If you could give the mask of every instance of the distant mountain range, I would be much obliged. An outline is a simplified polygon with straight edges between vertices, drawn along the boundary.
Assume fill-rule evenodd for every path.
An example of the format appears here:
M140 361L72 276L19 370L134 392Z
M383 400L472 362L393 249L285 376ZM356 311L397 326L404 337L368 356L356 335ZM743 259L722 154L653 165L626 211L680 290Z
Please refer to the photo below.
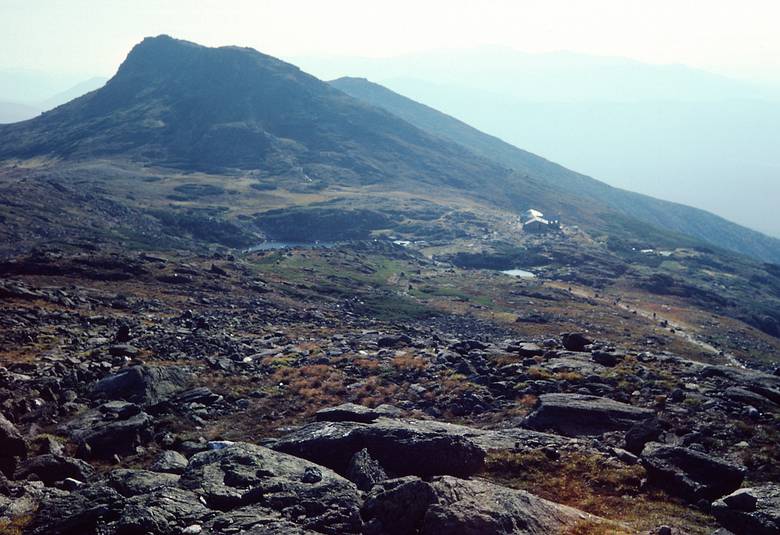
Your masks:
M26 120L34 117L42 111L39 107L29 105L16 102L4 102L0 101L0 124L17 122Z
M502 142L438 112L361 80L341 80L329 85L287 63L244 47L209 48L163 36L146 39L132 50L116 74L106 85L29 121L0 126L0 159L12 161L43 156L71 162L104 159L225 175L225 181L248 172L269 184L295 188L304 185L311 191L342 191L353 205L369 206L383 190L386 198L446 198L455 203L477 202L516 212L532 207L560 214L568 222L602 233L657 239L680 244L707 243L767 261L780 262L780 242L705 212L616 189Z
M619 57L604 57L564 51L545 53L528 53L497 46L421 52L386 58L335 57L296 57L289 60L320 77L335 78L350 73L381 81L390 88L416 89L415 83L446 91L472 89L498 96L510 96L519 101L532 102L641 102L652 101L720 102L724 100L764 99L780 102L780 88L738 80L680 64L656 65Z
M32 100L26 99L17 101L4 99L19 95L10 90L6 93L0 93L0 124L17 122L30 119L44 111L49 110L66 103L86 93L94 90L104 85L107 79L102 77L92 77L69 87L68 89L58 91L45 98ZM12 76L7 73L0 73L0 79L5 78L4 82L10 86ZM34 96L40 92L32 92ZM44 83L42 87L48 87Z

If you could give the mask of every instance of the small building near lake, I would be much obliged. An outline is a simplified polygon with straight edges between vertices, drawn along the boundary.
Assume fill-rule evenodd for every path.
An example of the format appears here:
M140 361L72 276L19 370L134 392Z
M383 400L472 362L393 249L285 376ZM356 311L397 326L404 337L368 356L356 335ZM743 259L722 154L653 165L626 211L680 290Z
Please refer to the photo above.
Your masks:
M522 217L523 221L528 221L537 218L542 218L545 216L541 211L531 208L522 213Z
M523 224L523 231L530 233L540 233L545 232L549 230L550 225L549 221L541 217L535 217L528 220Z
M530 233L541 233L560 230L560 221L557 216L550 218L545 218L543 213L541 211L534 209L528 209L523 214L523 231Z

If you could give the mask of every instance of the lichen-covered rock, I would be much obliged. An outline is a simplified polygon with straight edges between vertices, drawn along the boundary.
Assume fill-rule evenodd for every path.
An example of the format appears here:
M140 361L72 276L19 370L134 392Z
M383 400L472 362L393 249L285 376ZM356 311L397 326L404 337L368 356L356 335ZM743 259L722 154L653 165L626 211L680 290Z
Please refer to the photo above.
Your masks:
M189 526L208 518L213 514L199 500L195 493L178 488L170 487L163 487L147 493L140 494L129 499L119 516L115 531L115 535L132 535L144 533L152 533L156 535L179 535Z
M482 481L469 481L446 476L434 479L432 483L438 501L427 510L420 534L429 535L442 535L448 533L457 533L465 535L495 535L506 534L543 535L560 532L583 520L597 521L598 518L577 509L548 501L524 491L511 489Z
M359 514L359 497L357 489L352 483L326 468L296 457L251 444L237 443L221 449L199 453L193 456L180 481L180 485L204 498L206 504L209 508L226 511L252 505L275 511L305 528L326 533L359 533L362 525Z
M763 535L772 535L780 533L780 484L768 484L766 485L740 489L712 504L712 513L724 527L738 534Z
M396 417L400 412L398 409L389 405L381 405L375 408L366 407L352 403L345 403L337 406L325 408L318 411L315 415L316 420L321 421L347 421L368 423L373 421L380 417Z
M411 475L428 476L445 474L463 476L475 473L483 466L485 455L484 450L457 430L452 432L446 425L420 420L379 418L371 424L352 422L317 422L304 426L274 442L271 446L276 450L307 459L345 474L350 460L355 453L364 449L390 474L396 476Z
M144 406L156 404L166 400L172 396L188 387L191 381L191 377L189 373L179 367L165 367L131 366L104 378L97 382L92 389L92 395L97 398L112 400L122 400L135 403Z
M665 445L658 443L647 443L640 460L647 472L649 482L666 490L670 493L694 502L702 499L711 500L718 498L739 488L744 478L744 468L698 451L682 447Z
M161 488L178 486L179 476L174 474L156 472L145 470L116 469L107 475L106 479L107 483L125 497L129 497L146 494Z
M172 450L166 450L160 454L160 455L151 466L150 469L157 472L164 472L176 474L181 474L186 468L188 464L188 459L180 453Z
M202 526L202 534L232 533L244 535L317 535L318 532L307 529L284 518L277 512L257 506L249 506L225 512L215 512L211 519Z
M92 466L82 460L53 454L46 454L34 457L23 462L18 466L14 476L16 480L29 478L34 475L46 485L49 486L53 485L68 478L72 478L82 482L87 482L94 476L95 472Z
M649 409L633 406L607 398L581 394L553 393L540 395L536 409L525 419L525 426L536 429L551 429L570 436L587 435L598 435L609 431L626 430L638 423L649 419L655 416L655 412Z
M85 458L97 457L102 458L110 457L116 454L131 453L137 445L143 444L151 438L154 422L153 417L142 411L137 405L121 401L113 401L101 405L96 408L87 411L65 425L60 427L60 431L69 435L79 448L79 456Z
M367 523L366 532L372 535L399 534L442 535L455 533L465 535L544 535L561 532L582 521L599 522L599 518L579 510L545 500L527 492L508 488L479 480L464 480L449 476L440 476L428 482L412 477L386 481L374 488L368 497L362 511Z
M95 533L98 525L116 521L125 505L125 499L114 490L104 485L95 485L73 492L69 492L56 489L49 489L40 499L40 504L28 529L29 533L36 535L66 535Z

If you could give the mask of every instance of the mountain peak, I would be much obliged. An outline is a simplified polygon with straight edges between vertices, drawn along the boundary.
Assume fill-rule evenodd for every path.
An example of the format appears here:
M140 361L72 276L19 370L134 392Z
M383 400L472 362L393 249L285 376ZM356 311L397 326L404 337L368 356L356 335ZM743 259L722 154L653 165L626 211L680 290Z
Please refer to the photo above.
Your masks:
M306 177L327 184L361 184L388 181L422 182L462 186L491 177L499 179L506 175L506 170L425 132L381 109L363 103L289 64L249 48L229 47L212 48L162 35L145 39L132 49L116 74L104 87L30 121L0 128L0 159L51 155L62 158L81 159L113 157L187 169L218 171L228 169L253 169L274 176Z
M179 67L197 62L202 63L202 68L212 68L216 65L209 65L209 60L217 63L241 57L248 61L284 64L283 62L250 48L231 46L212 48L188 41L174 38L166 34L162 34L157 36L144 38L141 42L134 46L120 67L117 74L138 73L145 75L160 75L167 76L179 73ZM289 68L298 70L293 66L288 64ZM245 69L250 65L244 64Z

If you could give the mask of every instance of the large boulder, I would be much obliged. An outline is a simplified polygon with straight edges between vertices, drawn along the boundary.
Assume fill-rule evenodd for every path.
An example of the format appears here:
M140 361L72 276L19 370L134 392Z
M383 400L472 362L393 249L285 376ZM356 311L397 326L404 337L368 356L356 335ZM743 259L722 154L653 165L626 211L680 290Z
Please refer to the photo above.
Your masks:
M585 351L587 346L593 343L584 333L573 332L575 333L563 333L561 336L561 340L563 345L567 350L572 351L581 352Z
M16 464L15 458L19 457L24 458L27 454L27 443L14 425L0 412L0 473L4 473L9 476L12 474Z
M179 475L143 470L117 469L108 474L106 481L110 486L125 497L130 497L139 495L148 494L161 488L177 486L179 479Z
M94 409L86 411L68 423L60 427L60 431L70 436L79 448L79 456L85 458L97 457L102 458L107 458L117 454L132 453L136 447L148 441L152 436L154 420L150 415L142 411L137 405L121 401L115 401L103 404Z
M251 506L276 511L305 528L324 533L359 533L362 525L359 514L360 497L357 489L352 483L326 468L295 457L260 446L241 443L236 443L220 449L198 453L192 457L180 481L180 486L195 493L204 499L209 508L226 511Z
M69 478L82 482L86 482L93 478L95 474L94 468L83 460L52 454L44 454L23 461L17 468L14 476L16 480L26 479L34 476L46 485L50 486Z
M188 464L188 459L180 453L172 450L167 450L162 452L151 466L151 470L158 472L163 472L177 474L181 474L186 468Z
M627 432L625 436L625 449L630 452L636 455L640 455L646 443L658 440L663 431L663 429L660 421L656 418L652 418L638 423L631 427Z
M639 422L653 418L656 413L652 410L633 406L607 398L580 394L555 393L540 395L536 408L525 420L524 425L536 429L551 429L569 436L588 435L598 435L606 432L629 429Z
M202 526L204 534L215 534L228 533L246 535L317 535L317 532L304 528L281 516L278 512L253 506L249 506L225 512L219 512Z
M545 353L545 349L537 344L536 343L524 342L525 343L513 344L509 345L507 348L508 351L516 353L521 357L525 358L529 358L542 355Z
M710 501L725 495L739 488L744 478L744 468L698 451L682 447L650 442L646 445L642 454L641 462L648 474L648 481L672 494L679 496L694 503L704 499Z
M371 408L351 403L345 403L337 406L325 408L318 411L315 415L316 421L348 421L370 423L380 417L395 417L399 415L400 411L396 408L389 405L381 405L375 408Z
M710 365L703 368L700 373L702 377L719 379L727 383L738 386L765 398L777 404L780 404L780 376L774 375L753 370L721 365Z
M98 524L115 521L126 504L124 498L109 487L102 485L95 485L86 487L75 492L68 492L57 489L50 489L41 499L32 521L26 532L35 535L68 535L97 533Z
M477 472L484 465L485 451L473 441L445 425L419 420L379 418L371 424L352 422L317 422L301 427L271 444L274 449L297 456L328 467L342 474L346 474L350 460L354 454L364 449L390 474L397 476L410 475L429 476L446 474L464 476Z
M411 477L387 481L375 487L367 498L362 513L367 522L366 533L377 535L401 534L440 535L454 533L465 535L545 535L551 533L560 533L583 521L600 522L599 518L576 509L551 502L524 491L511 489L480 480L465 480L443 475L427 482Z
M214 514L200 502L198 496L193 492L173 487L161 487L147 493L137 495L129 499L119 516L115 533L119 535L151 534L160 535L181 535L185 529L194 525L200 527L200 523Z
M762 486L739 489L733 493L720 499L712 504L712 513L724 527L738 534L765 535L774 535L780 533L780 484L768 484Z
M368 495L361 510L361 514L366 522L365 533L372 535L382 535L386 534L401 535L411 535L419 533L426 512L431 505L437 501L437 496L432 485L412 475L400 478L387 480L375 486Z
M140 365L123 369L98 381L92 388L92 396L99 399L116 400L122 400L138 404L143 406L154 405L167 400L177 393L187 388L191 382L191 375L184 369L177 367L152 367Z

